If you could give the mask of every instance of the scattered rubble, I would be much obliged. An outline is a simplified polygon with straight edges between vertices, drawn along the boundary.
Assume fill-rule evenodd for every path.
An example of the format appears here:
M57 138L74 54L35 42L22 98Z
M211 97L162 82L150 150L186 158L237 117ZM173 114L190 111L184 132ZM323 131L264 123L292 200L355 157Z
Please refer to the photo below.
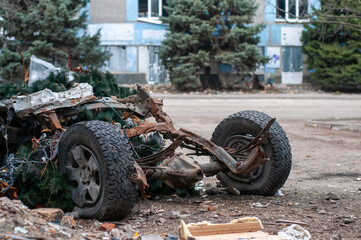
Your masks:
M0 199L0 238L9 239L21 239L25 240L32 239L75 239L79 240L84 239L102 239L105 237L114 237L114 239L123 239L126 235L122 230L113 227L111 233L92 229L86 230L78 226L75 221L71 216L61 216L65 214L59 209L39 209L29 210L20 200L11 200L5 196Z
M124 235L124 232L123 231L116 228L113 228L110 232L110 236L113 238L117 239L121 239Z
M142 238L140 239L145 240L164 240L164 238L157 234L148 234L150 235L146 235L142 236Z
M325 214L328 213L324 210L321 210L317 213L321 214Z
M37 214L42 216L46 221L51 222L55 222L53 221L59 222L61 221L63 216L64 216L64 212L60 209L56 208L40 208L36 209L33 209L32 211Z
M75 229L76 227L76 223L74 219L72 218L74 217L68 216L63 216L60 223L61 225L67 227Z
M78 212L74 211L73 212L69 212L65 213L65 216L69 216L73 218L74 219L79 219L80 217Z
M278 234L278 236L282 237L283 239L290 240L307 240L311 239L311 235L310 235L309 231L308 231L302 227L296 224L292 224L292 225L288 227L281 230Z
M252 206L258 208L267 208L270 204L271 203L263 204L259 202L254 202L256 203L252 203Z
M284 196L284 195L280 189L278 189L274 195L277 196Z
M111 223L104 223L100 226L99 230L104 231L109 231L113 229L114 227L115 229L115 224Z
M214 211L214 209L215 211L214 206L208 206L208 211Z
M333 193L328 193L325 198L325 200L333 201L337 201L341 199L335 194Z

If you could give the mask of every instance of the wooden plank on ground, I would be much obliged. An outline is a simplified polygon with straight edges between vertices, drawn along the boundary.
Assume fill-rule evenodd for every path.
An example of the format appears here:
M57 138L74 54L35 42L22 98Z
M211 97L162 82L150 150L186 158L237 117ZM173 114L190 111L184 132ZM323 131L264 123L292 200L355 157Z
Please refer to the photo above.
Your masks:
M276 236L272 236L264 232L261 232L263 226L261 222L258 218L252 217L248 217L244 218L238 219L232 221L228 223L220 224L213 224L206 222L185 224L183 220L181 220L181 225L179 229L179 236L181 240L193 239L196 240L237 240L241 238L264 239L272 239L276 240L281 239Z
M207 236L202 236L194 237L194 240L238 240L242 239L263 240L284 240L279 237L275 235L271 235L265 232L259 231L255 232L242 233L234 234L215 235Z
M263 229L263 227L259 220L254 218L248 218L248 220L246 221L239 221L231 223L221 224L211 224L193 225L187 226L190 233L194 236L199 236L218 235L225 234L238 233L249 232L258 231Z

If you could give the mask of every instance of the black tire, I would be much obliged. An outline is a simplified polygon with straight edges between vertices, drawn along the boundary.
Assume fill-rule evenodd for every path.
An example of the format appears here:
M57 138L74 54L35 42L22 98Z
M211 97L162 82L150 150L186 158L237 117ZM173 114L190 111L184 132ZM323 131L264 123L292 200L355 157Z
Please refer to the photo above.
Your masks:
M60 171L67 173L72 191L72 197L77 207L77 211L81 217L88 218L94 218L100 220L114 220L123 218L130 213L136 200L137 196L136 185L129 178L130 174L135 173L133 153L127 138L122 130L108 123L100 121L88 121L78 123L73 125L67 129L62 138L59 147L59 160L58 164Z
M265 195L272 195L284 185L290 173L292 162L291 148L287 137L281 126L276 121L270 128L271 135L268 143L261 146L270 159L249 175L242 175L236 176L231 171L218 172L217 177L225 187L231 186L237 188L242 194ZM230 144L237 144L244 145L257 135L266 125L270 121L271 117L261 112L248 110L239 112L231 115L224 119L216 128L212 135L211 141L220 146L225 147Z

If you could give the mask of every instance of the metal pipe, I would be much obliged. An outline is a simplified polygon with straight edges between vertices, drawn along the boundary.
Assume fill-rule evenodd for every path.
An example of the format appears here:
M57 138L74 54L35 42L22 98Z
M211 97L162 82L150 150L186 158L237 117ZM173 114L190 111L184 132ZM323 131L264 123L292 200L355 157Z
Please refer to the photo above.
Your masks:
M216 175L219 172L227 168L226 165L218 161L214 161L209 163L199 164L200 167L204 173L207 177L210 176Z

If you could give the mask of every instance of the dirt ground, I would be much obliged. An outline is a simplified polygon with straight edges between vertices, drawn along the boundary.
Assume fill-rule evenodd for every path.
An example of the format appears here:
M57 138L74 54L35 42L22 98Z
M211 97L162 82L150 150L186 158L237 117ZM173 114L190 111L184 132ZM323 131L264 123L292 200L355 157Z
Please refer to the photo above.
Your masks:
M132 236L136 231L142 236L153 233L176 235L181 218L187 223L205 221L216 223L225 223L237 218L252 216L258 217L262 222L266 231L275 234L293 222L299 224L310 232L313 239L361 239L361 132L310 127L306 125L306 121L314 119L350 118L361 120L361 95L339 95L312 93L305 94L282 94L278 95L264 94L233 95L229 94L215 95L156 95L160 98L164 98L164 110L175 120L176 126L188 129L210 138L214 129L222 119L233 113L244 110L256 110L264 112L276 118L287 134L292 148L293 162L292 170L288 180L282 189L283 196L234 196L217 188L217 178L204 178L206 192L201 195L183 198L175 195L158 196L151 200L139 201L131 215L125 219L114 223L117 229L122 229ZM61 228L57 225L41 223L40 231L44 230L50 233L43 238L54 239L63 239L66 235L70 239L109 239L109 234L98 230L101 223L95 220L75 219L77 226L75 230ZM5 212L0 203L0 229L10 231L5 223L16 225L20 214L13 210ZM209 161L206 157L196 159L200 162ZM27 212L19 205L16 209L20 212ZM0 239L5 235L0 232Z
M284 96L279 98L262 96L249 99L243 96L199 97L195 96L187 97L166 95L157 97L164 97L164 109L174 120L177 127L181 126L201 134L209 139L217 124L225 117L232 113L250 109L264 112L276 118L288 135L292 149L293 159L292 172L287 182L281 190L284 196L263 197L259 196L235 196L222 192L213 195L209 194L201 197L182 198L175 196L160 196L153 200L142 201L135 209L135 213L120 224L132 224L136 230L142 233L175 234L181 218L187 223L207 220L211 222L227 222L236 218L248 216L256 216L264 223L265 231L276 233L289 224L281 223L285 220L298 222L311 233L312 239L361 239L361 132L346 131L316 128L305 126L307 120L329 118L361 118L361 95L348 96L316 95L305 97ZM215 186L216 180L211 178L204 181ZM267 207L261 208L251 205L257 202L261 203ZM207 206L213 206L215 211L209 211Z

